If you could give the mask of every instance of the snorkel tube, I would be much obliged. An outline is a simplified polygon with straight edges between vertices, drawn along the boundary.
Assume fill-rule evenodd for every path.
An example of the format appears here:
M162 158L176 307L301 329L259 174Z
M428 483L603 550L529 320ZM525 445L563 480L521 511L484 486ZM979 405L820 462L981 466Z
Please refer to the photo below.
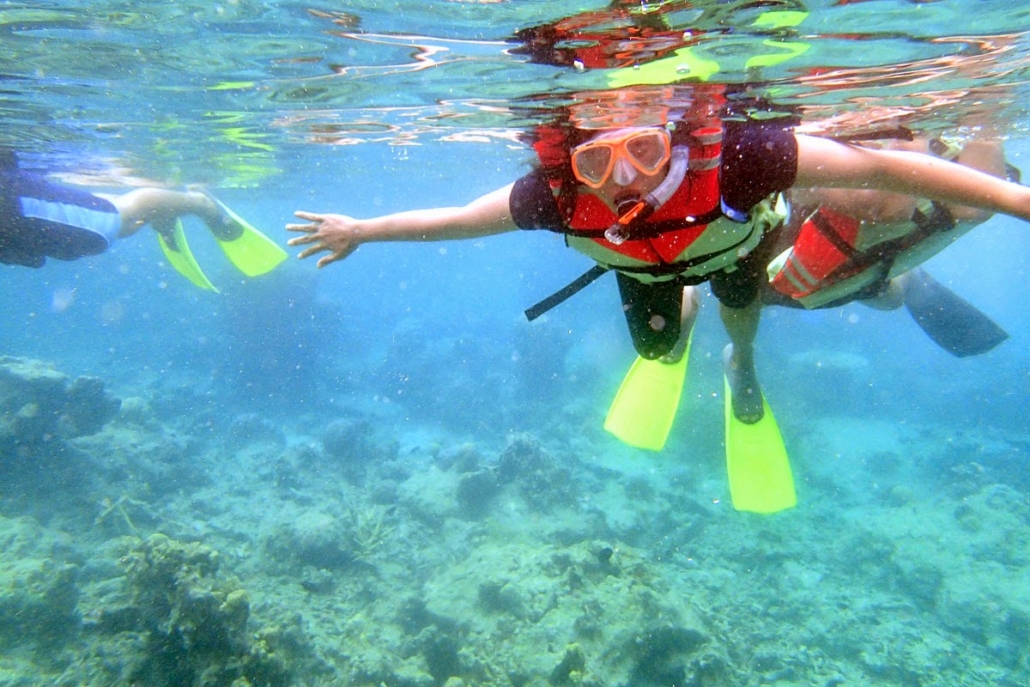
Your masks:
M662 183L643 199L624 201L618 209L619 219L605 231L605 238L613 244L618 245L633 237L636 229L659 208L668 201L683 182L689 167L689 147L677 144L671 150L669 171Z

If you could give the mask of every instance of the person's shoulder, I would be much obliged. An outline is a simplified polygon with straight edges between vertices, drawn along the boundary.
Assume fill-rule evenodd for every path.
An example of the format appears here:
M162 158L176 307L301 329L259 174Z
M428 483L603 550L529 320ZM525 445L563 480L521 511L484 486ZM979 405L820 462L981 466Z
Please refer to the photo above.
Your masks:
M773 193L787 190L793 185L797 172L798 143L792 127L778 122L747 120L725 126L720 174L720 191L726 204L741 212L745 212Z
M512 197L518 196L537 196L544 192L551 196L551 185L547 176L541 168L533 168L532 170L517 179L510 187Z
M542 170L538 168L520 178L512 185L509 200L509 205L513 221L522 229L542 229L559 230L564 225L555 195L549 180Z

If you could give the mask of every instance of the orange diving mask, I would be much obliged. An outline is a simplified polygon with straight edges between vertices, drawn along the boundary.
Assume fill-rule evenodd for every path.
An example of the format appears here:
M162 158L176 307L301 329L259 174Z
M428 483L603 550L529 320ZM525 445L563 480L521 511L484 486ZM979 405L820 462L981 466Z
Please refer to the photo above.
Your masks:
M620 135L599 138L588 141L574 148L571 155L572 168L576 179L590 188L597 189L604 185L611 175L620 156L640 172L648 176L652 176L658 173L670 159L671 151L671 135L665 128L648 128L630 130Z

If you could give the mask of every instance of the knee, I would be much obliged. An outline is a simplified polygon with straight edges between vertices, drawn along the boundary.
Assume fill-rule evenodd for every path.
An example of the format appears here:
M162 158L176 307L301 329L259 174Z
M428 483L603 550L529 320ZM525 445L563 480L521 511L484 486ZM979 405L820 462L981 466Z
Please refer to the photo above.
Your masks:
M656 314L652 314L647 323L646 329L636 332L633 341L636 352L642 357L649 360L653 360L669 354L675 346L679 338L679 332L675 323L670 322L663 316Z

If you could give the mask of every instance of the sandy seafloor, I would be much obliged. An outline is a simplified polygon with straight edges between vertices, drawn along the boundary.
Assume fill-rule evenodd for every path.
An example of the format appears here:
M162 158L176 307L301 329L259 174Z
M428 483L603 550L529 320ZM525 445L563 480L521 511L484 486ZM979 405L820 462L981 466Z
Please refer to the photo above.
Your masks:
M1026 436L913 421L881 422L824 411L788 433L801 502L798 508L772 516L737 513L727 501L720 455L673 461L637 453L615 456L595 412L572 403L548 411L565 432L507 433L478 444L405 417L399 403L347 407L331 419L304 415L285 427L254 413L195 416L179 412L190 390L158 385L129 392L68 376L44 362L6 356L0 364L5 450L0 511L0 685L449 685L662 685L1024 685L1030 680L1029 479L1018 467L1030 449ZM688 401L679 422L687 422L700 404Z

